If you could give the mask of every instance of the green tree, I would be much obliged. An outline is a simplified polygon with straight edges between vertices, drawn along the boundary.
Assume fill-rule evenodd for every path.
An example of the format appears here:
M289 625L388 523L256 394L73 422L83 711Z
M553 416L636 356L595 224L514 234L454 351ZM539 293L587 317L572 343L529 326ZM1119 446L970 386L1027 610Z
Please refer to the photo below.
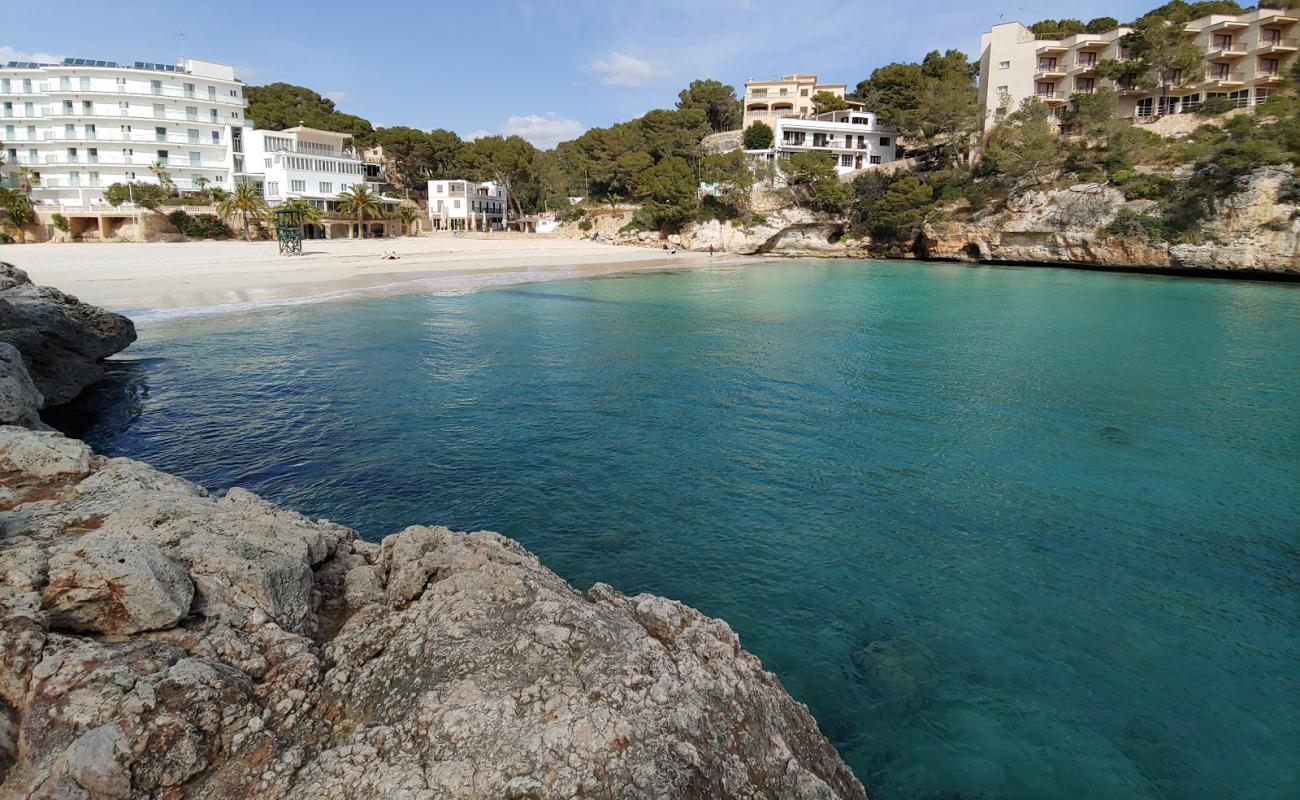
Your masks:
M307 88L281 82L245 87L245 96L248 101L246 116L262 129L280 130L300 125L349 134L357 143L369 143L374 131L370 122L360 117L336 111L334 102Z
M358 183L338 194L335 201L340 213L356 218L358 239L363 237L363 227L366 220L379 217L382 213L378 196L376 192L364 183Z
M1083 22L1077 19L1064 19L1056 20L1049 19L1036 22L1029 26L1031 30L1038 39L1061 39L1071 35L1086 32L1087 28Z
M781 168L786 184L786 193L791 201L803 207L832 214L841 213L846 209L851 199L851 187L839 181L834 155L820 151L807 151L793 154L790 158L782 162Z
M237 216L240 220L245 241L251 241L250 222L265 220L268 212L268 207L260 188L252 184L240 183L235 186L233 191L218 203L216 209L220 217L227 221Z
M734 130L740 127L742 116L741 104L737 97L734 87L713 79L693 80L688 87L680 92L676 108L680 110L693 109L703 111L710 129L715 132Z
M11 177L18 186L24 195L30 196L33 187L39 185L41 180L39 173L34 172L28 166L20 166L11 171Z
M403 205L399 207L398 212L403 228L404 234L409 236L412 232L415 221L421 216L420 212L417 208L407 205Z
M303 222L317 222L323 217L323 212L312 203L304 198L290 198L272 208L272 211L282 213L286 212L296 214Z
M949 50L943 53L933 51L927 54L921 63L894 63L875 69L869 78L858 83L854 98L863 102L866 108L907 135L922 137L944 135L950 137L967 136L977 129L980 117L976 81L977 70L960 50Z
M814 108L814 113L819 114L831 111L849 109L849 104L845 99L827 91L814 93L811 98Z
M1093 140L1106 139L1124 123L1117 118L1118 96L1114 91L1108 88L1103 88L1091 93L1074 95L1069 109L1063 117L1063 123Z
M993 177L1011 184L1023 182L1033 185L1041 181L1059 162L1061 155L1057 137L1045 106L1035 98L1028 98L1020 109L1009 115L1005 121L994 129L986 139L981 159L976 171L981 175Z
M159 185L163 187L167 196L171 196L174 192L175 185L170 175L165 166L159 161L156 160L149 165L149 170L159 180Z
M760 120L751 124L744 132L742 137L744 148L748 150L763 150L773 147L774 135L773 129L764 122Z
M1097 65L1097 72L1105 77L1124 82L1131 81L1149 90L1159 90L1158 114L1164 113L1170 91L1175 87L1189 86L1200 81L1205 69L1204 52L1184 35L1184 21L1148 14L1136 22L1133 32L1122 37L1119 44L1128 51L1130 61L1104 60Z
M704 111L694 108L676 111L657 109L648 112L640 118L639 122L644 149L657 161L674 156L690 159L700 156L701 140L711 131Z
M1120 26L1119 20L1113 17L1108 16L1104 16L1093 19L1086 23L1085 30L1087 33L1094 34L1104 33L1115 29Z
M132 202L138 206L149 209L155 209L164 201L168 199L169 195L165 188L159 184L137 182L123 183L117 182L107 187L104 192L104 199L115 207L127 202Z
M891 183L876 202L871 227L874 233L898 240L912 239L920 230L933 207L933 189L914 175L906 175Z
M389 180L392 184L408 189L425 189L428 180L452 177L451 168L464 143L455 132L439 129L427 132L403 126L376 129L371 142L382 147Z
M0 186L0 220L13 230L15 236L21 238L23 227L35 220L35 215L29 198L22 192Z
M721 200L737 209L745 210L749 208L752 191L756 181L756 177L744 152L739 149L722 154L713 154L705 157L701 164L701 177L706 181L717 184L721 192Z
M647 153L636 151L629 151L619 155L615 162L608 184L610 188L609 194L624 198L630 197L639 189L637 184L639 176L654 164L654 159Z
M640 194L643 199L641 222L662 232L674 232L694 217L698 204L698 183L691 167L684 158L673 156L661 161L643 172L639 179Z

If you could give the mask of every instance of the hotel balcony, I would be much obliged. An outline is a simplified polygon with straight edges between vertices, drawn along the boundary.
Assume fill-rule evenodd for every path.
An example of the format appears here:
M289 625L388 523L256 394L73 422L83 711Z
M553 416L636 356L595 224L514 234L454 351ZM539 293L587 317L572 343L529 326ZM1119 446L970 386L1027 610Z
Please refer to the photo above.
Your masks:
M176 91L153 92L149 91L132 91L124 90L112 91L66 88L55 88L51 87L45 94L53 96L74 96L81 95L99 97L134 98L152 98L181 99L201 104L211 104L243 108L247 107L247 101L242 98L211 96L204 93L187 93Z
M1211 58L1239 58L1244 57L1247 53L1247 49L1244 43L1238 42L1233 42L1229 44L1210 44L1207 48L1207 56Z
M1068 52L1068 48L1062 45L1056 44L1051 44L1038 47L1036 50L1036 55L1048 55Z
M1285 37L1272 40L1262 40L1256 48L1255 53L1262 55L1273 53L1285 54L1297 51L1298 47L1298 39L1289 37Z
M1259 83L1280 86L1285 85L1287 81L1287 76L1282 70L1272 70L1268 71L1260 70L1255 73L1255 78Z
M1187 33L1207 33L1229 31L1243 30L1249 27L1249 23L1237 20L1226 20L1208 26L1204 28L1198 29L1190 25L1185 26L1184 31Z
M1034 81L1045 80L1050 80L1064 77L1067 73L1067 70L1063 64L1051 65L1046 65L1040 64L1037 70L1034 74Z
M1087 73L1095 71L1098 62L1095 60L1091 61L1077 60L1071 65L1071 71L1078 73Z
M1037 91L1034 96L1041 102L1048 106L1064 104L1069 101L1069 93L1062 91L1051 91L1053 92Z
M1205 80L1202 82L1201 87L1212 90L1240 87L1245 84L1245 77L1243 72L1238 70L1218 72L1207 73Z

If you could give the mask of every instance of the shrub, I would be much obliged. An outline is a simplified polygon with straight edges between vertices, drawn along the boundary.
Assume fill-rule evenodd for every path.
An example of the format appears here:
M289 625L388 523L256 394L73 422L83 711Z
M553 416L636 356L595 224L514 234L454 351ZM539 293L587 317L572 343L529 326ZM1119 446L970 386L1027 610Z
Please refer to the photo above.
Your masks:
M0 244L12 244L14 240L13 236L6 232L0 231Z
M594 228L594 224L592 220L587 218L583 218L578 224L579 230L586 232L591 230Z
M1113 222L1106 226L1103 230L1106 235L1134 238L1141 238L1147 242L1158 241L1169 241L1170 237L1164 220L1150 215L1136 213L1128 209L1122 209Z
M1236 102L1226 97L1217 97L1209 99L1202 103L1197 113L1203 116L1215 116L1220 115L1237 108Z
M183 210L179 209L168 214L169 221L184 235L195 238L225 238L231 236L231 230L221 219L211 214L201 214L194 216L189 215Z
M137 182L125 183L114 183L105 189L103 198L113 206L118 206L133 199L136 205L153 210L168 200L171 196L165 188L157 184Z
M70 224L67 218L60 213L54 213L52 216L52 223L55 228L60 231L66 233L70 231Z

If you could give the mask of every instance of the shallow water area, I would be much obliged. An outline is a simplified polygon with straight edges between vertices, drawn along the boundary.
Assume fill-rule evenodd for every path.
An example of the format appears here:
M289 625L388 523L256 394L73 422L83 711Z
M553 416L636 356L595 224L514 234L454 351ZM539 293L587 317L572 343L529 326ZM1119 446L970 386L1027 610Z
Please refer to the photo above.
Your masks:
M737 267L550 282L434 294L375 297L171 319L154 317L96 396L106 404L84 435L100 452L139 458L218 490L238 484L296 509L354 526L372 539L417 522L498 531L518 539L580 589L602 580L624 591L666 594L726 619L814 716L876 798L1290 798L1300 793L1300 439L1300 286L1064 270L873 262L782 261Z

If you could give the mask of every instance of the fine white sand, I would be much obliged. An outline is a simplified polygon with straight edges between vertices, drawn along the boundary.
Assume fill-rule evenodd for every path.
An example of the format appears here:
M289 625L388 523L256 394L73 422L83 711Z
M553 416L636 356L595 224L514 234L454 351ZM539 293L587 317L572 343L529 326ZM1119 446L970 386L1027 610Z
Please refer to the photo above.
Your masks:
M702 254L682 252L672 255L662 250L522 235L490 235L479 238L446 236L366 240L305 241L302 256L280 256L275 242L79 243L11 245L0 249L0 259L24 269L35 283L53 286L85 301L134 316L168 316L200 310L221 310L324 300L362 294L447 293L494 285L618 273L636 269L696 266L722 262ZM382 260L385 251L397 252L400 260Z

